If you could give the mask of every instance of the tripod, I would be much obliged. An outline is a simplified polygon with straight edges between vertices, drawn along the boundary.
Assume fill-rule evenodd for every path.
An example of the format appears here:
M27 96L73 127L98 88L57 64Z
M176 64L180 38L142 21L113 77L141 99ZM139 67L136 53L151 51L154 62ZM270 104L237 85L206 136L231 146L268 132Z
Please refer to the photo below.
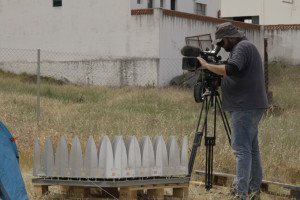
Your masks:
M231 145L231 140L230 136L231 132L229 124L226 115L221 106L221 102L220 95L216 87L212 87L205 91L205 92L202 96L202 105L195 134L194 141L190 158L188 168L188 175L190 178L192 172L195 159L197 153L197 149L201 146L201 141L204 133L205 141L206 153L205 186L206 190L210 190L212 188L213 180L213 148L216 142L216 127L217 109L221 116L225 129L229 143ZM207 123L209 108L214 106L213 117L213 136L208 136ZM200 132L199 129L200 127L202 114L205 109L205 114L203 123Z

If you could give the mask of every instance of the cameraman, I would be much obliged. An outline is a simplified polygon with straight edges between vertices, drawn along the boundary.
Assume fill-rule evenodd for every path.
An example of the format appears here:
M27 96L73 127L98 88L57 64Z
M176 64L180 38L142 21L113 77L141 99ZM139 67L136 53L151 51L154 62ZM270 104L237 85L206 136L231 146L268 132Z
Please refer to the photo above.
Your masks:
M261 57L255 45L248 40L236 27L229 22L217 25L215 34L216 44L223 47L225 51L230 52L227 64L219 65L210 64L200 57L197 57L202 66L197 69L207 69L217 74L224 76L221 83L222 95L222 106L224 111L229 111L231 119L231 146L237 160L236 171L236 176L232 185L232 194L237 199L246 199L247 194L251 193L252 199L259 199L260 187L262 180L262 168L258 140L258 125L264 113L264 109L268 108L268 104L264 81L264 76Z

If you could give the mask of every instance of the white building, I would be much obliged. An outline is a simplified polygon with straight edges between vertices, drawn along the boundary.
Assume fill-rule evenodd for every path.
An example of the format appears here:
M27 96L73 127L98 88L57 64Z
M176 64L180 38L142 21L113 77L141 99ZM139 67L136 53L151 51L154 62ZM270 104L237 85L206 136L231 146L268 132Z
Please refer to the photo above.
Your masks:
M221 5L221 17L225 19L229 19L263 25L288 24L300 24L300 0L222 0Z
M165 9L172 10L189 13L194 14L198 14L217 18L220 17L221 4L221 0L131 0L131 8L134 9L156 8L161 8Z

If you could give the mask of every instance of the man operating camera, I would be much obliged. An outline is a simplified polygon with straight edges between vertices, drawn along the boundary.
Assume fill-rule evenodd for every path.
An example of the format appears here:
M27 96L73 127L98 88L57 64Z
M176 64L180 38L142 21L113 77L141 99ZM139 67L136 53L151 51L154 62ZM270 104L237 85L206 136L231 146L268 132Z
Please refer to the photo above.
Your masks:
M247 195L251 193L251 199L259 199L260 187L262 180L262 171L261 160L258 141L258 125L268 104L265 87L263 70L261 57L255 45L248 40L232 23L228 22L217 25L215 36L216 38L215 44L221 44L225 50L230 53L227 64L216 65L206 62L202 57L197 58L200 62L202 66L197 69L207 69L212 72L223 76L221 84L222 94L222 106L224 111L229 111L231 119L231 146L237 160L236 175L232 185L232 194L238 199L246 199Z

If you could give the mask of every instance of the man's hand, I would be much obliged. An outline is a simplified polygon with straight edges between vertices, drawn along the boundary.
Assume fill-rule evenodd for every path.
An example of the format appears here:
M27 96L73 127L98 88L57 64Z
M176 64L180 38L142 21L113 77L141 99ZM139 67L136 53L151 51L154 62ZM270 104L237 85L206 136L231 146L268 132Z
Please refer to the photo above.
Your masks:
M207 63L207 61L200 57L197 57L197 58L201 64L202 65L198 67L200 68L196 68L198 69L196 70L207 69L212 72L223 76L226 76L225 64L219 65L218 65Z
M197 58L201 64L202 65L198 68L196 69L198 70L203 69L207 69L207 64L209 64L205 61L207 60L202 59L204 58L198 57Z

